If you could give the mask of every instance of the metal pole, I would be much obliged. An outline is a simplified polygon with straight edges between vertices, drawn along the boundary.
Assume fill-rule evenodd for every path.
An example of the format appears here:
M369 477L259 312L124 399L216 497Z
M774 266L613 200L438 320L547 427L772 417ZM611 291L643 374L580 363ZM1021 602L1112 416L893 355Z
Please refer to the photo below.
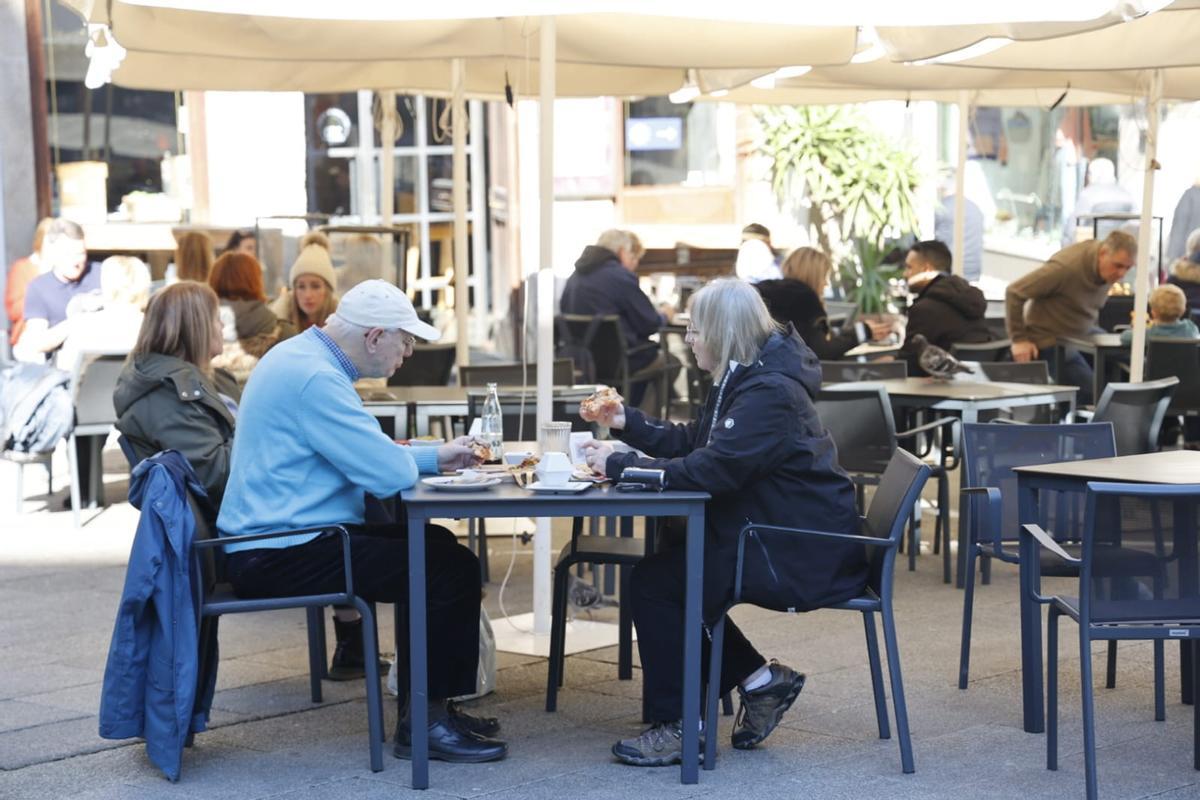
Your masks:
M469 363L469 325L468 292L470 264L467 229L467 185L469 180L466 159L466 142L468 131L464 93L465 75L465 61L456 57L451 63L452 85L453 188L454 234L454 288L456 331L456 363L461 367ZM477 229L476 236L481 235Z
M1151 75L1151 82L1147 106L1147 130L1142 205L1138 241L1138 254L1135 281L1133 338L1131 345L1131 369L1130 382L1142 382L1144 373L1146 328L1147 324L1146 313L1150 274L1151 224L1153 197L1154 172L1158 167L1156 159L1159 113L1163 82L1161 70L1154 70Z
M957 104L958 112L958 136L955 178L954 219L952 254L952 263L953 275L964 276L965 230L965 169L967 153L968 129L970 106L969 91L960 91Z
M544 423L552 419L553 322L554 276L552 267L554 194L553 189L554 117L556 50L556 19L548 15L542 19L540 34L539 73L540 92L539 181L539 267L537 285L537 419L539 432ZM534 544L534 634L548 634L550 629L551 586L550 541L550 520L538 519Z
M395 188L395 162L394 151L396 123L396 92L388 90L380 92L379 97L382 109L380 125L380 171L379 202L380 224L388 227L393 223ZM384 265L394 265L393 236L382 236L382 262L379 266L379 272L373 277L382 277ZM360 135L370 136L370 131L360 131Z

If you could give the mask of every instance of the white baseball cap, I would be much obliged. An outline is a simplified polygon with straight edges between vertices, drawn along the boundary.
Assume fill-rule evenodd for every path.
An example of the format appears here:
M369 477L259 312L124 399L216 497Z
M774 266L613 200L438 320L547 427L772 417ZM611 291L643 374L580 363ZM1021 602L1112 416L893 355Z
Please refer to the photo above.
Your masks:
M398 287L379 279L371 279L357 284L342 296L335 312L338 317L349 323L368 328L400 329L427 341L434 341L440 338L440 333L436 328L421 321L409 298Z

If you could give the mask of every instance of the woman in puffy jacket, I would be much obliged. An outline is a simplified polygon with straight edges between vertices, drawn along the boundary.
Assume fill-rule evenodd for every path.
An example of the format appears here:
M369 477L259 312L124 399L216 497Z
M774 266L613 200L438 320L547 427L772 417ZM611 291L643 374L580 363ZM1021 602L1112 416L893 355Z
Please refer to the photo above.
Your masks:
M629 465L663 469L667 488L711 493L706 509L703 608L704 623L713 625L732 598L740 530L748 524L818 527L831 532L858 534L859 524L852 481L838 465L836 447L817 415L814 400L820 388L820 367L814 352L788 327L777 326L754 287L738 279L721 279L698 291L691 302L691 320L686 338L700 367L711 374L714 384L697 419L686 425L651 419L637 409L617 401L581 406L582 418L610 427L623 441L651 456L614 452L611 444L593 441L586 446L590 466L616 480ZM685 548L668 547L636 564L631 580L633 617L638 633L647 712L653 725L638 737L617 742L612 753L626 763L651 767L681 760L682 688L678 679L682 664ZM804 611L853 598L864 589L867 573L865 550L859 545L807 539L771 557L772 573L785 576L786 588L770 589L752 601L776 607ZM720 693L737 687L743 704L732 734L735 749L753 748L770 734L800 692L805 677L787 666L768 662L726 617Z

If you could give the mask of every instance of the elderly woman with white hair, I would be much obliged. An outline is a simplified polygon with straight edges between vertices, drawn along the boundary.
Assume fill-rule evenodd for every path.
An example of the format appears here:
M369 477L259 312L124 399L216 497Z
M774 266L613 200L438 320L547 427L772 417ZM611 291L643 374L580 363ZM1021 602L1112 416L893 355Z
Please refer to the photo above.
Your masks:
M668 489L708 491L713 496L706 507L706 545L703 608L705 624L715 624L732 598L739 532L747 523L814 526L834 532L859 533L853 483L839 466L835 446L817 415L813 401L820 387L819 359L791 328L776 325L756 289L739 279L714 280L693 297L687 338L700 368L710 372L714 385L698 418L686 425L651 419L638 410L615 401L581 411L585 418L608 426L625 442L651 456L615 452L610 444L594 441L587 444L589 465L615 479L629 466L663 469ZM642 766L661 766L681 760L682 689L678 680L683 641L685 554L682 547L670 547L645 558L632 571L632 604L645 683L644 694L651 726L639 736L618 742L612 752L622 762ZM731 737L734 748L752 749L771 733L800 692L806 678L787 666L767 662L729 619L725 621L720 693L738 688L742 706ZM802 587L803 611L848 599L862 591L868 574L862 546L804 540L772 562L792 588Z

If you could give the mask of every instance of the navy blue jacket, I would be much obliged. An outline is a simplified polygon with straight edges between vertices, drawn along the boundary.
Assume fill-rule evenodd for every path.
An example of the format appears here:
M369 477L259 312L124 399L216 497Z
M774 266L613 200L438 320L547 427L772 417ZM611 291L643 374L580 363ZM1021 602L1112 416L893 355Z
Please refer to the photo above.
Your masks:
M658 331L664 320L645 293L641 291L636 275L621 265L616 254L605 248L592 245L587 247L575 264L575 270L565 285L560 305L562 313L594 316L619 315L628 350L647 344L650 336ZM630 355L630 370L635 371L651 363L659 352L657 348L646 348L644 352Z
M206 687L197 687L200 599L201 583L191 551L196 522L187 501L186 489L203 499L204 491L187 461L176 451L168 450L141 461L132 472L129 500L142 512L131 550L125 581L105 671L99 718L99 735L105 739L145 738L148 756L172 782L179 778L183 748L189 732L206 730L216 669L205 669ZM195 702L199 690L201 703Z
M748 522L856 534L861 530L852 481L839 466L835 444L818 417L813 400L820 387L821 375L817 357L788 325L786 332L771 334L754 363L736 368L721 384L714 385L699 419L685 425L658 421L627 405L625 429L618 432L622 440L654 457L641 459L636 453L613 454L606 462L608 477L616 479L626 466L664 468L669 489L708 491L713 497L706 507L705 602L706 619L731 593L738 533ZM786 570L804 586L809 609L848 599L861 593L867 578L865 549L861 546L808 538L798 547L790 548Z

